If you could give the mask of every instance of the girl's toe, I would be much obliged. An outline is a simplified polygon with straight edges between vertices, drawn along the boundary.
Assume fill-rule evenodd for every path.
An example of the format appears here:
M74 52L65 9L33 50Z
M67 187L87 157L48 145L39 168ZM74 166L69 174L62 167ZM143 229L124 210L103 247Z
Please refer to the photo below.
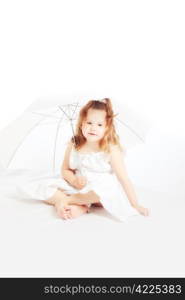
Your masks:
M66 215L69 220L70 217L70 211L67 211Z

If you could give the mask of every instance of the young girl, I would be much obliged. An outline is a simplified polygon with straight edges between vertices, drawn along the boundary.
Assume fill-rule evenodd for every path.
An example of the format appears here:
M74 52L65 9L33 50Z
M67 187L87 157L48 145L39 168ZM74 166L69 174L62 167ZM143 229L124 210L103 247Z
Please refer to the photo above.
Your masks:
M59 216L65 219L75 218L89 211L91 205L102 206L111 214L124 222L129 216L141 214L145 216L149 214L148 210L138 204L135 192L127 173L123 159L123 151L114 127L114 115L110 99L106 98L99 101L91 100L81 109L75 135L70 141L66 150L61 170L62 178L54 194L44 202L54 205Z

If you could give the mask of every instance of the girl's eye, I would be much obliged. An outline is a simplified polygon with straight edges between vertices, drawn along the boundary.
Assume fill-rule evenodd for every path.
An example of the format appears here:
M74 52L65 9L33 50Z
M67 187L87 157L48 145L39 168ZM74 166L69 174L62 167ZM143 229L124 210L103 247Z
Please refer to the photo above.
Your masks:
M87 124L91 125L93 123L91 122L87 122ZM102 124L98 124L98 126L102 126Z

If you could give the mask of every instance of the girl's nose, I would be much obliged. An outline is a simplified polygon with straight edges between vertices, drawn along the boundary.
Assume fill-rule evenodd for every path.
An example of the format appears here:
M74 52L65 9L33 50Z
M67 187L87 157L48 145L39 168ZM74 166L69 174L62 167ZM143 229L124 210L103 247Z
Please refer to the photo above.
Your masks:
M91 124L91 129L94 129L95 128L95 124Z

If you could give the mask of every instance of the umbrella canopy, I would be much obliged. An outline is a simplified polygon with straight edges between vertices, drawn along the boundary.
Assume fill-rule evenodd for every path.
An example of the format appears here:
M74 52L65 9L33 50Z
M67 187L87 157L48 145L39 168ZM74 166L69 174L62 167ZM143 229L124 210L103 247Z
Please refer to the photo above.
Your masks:
M13 169L28 169L51 170L55 173L59 171L62 163L65 150L67 143L74 134L75 127L79 112L82 106L92 99L97 100L97 98L91 97L87 97L65 98L59 97L56 99L38 100L33 103L18 119L14 121L0 133L0 163L4 168ZM112 99L112 102L114 113L118 115L115 118L115 126L121 142L126 151L138 144L144 142L147 133L150 126L148 122L139 116L125 104Z

